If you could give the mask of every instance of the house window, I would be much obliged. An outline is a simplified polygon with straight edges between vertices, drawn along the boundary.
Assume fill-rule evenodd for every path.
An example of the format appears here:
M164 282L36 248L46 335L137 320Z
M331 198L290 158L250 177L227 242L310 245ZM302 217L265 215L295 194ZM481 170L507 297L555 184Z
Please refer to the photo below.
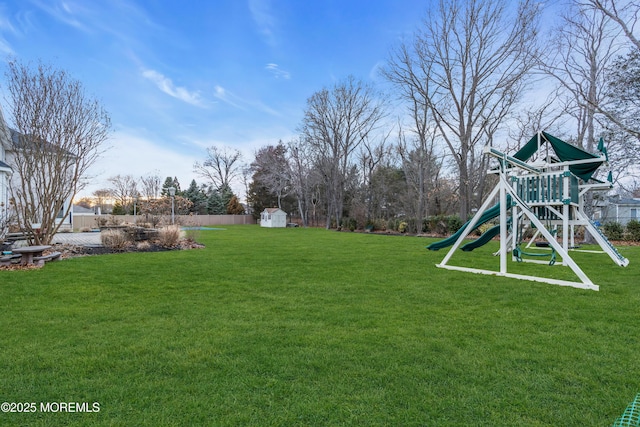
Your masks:
M632 219L636 219L638 218L637 214L637 210L636 208L632 208L631 210L630 208L631 217Z

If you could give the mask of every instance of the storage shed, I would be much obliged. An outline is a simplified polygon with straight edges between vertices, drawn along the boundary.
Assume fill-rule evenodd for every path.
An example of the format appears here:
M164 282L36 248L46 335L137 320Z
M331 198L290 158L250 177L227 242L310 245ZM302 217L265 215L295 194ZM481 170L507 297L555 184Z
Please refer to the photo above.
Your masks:
M278 208L266 208L261 214L260 226L265 227L274 228L278 227L282 228L286 227L287 213L282 210Z

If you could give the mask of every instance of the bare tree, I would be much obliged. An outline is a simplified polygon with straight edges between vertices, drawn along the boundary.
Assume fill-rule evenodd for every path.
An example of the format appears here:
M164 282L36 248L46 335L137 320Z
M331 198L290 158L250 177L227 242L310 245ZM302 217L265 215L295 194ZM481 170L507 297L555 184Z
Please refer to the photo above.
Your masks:
M552 44L558 47L556 56L546 61L543 66L546 71L555 78L568 101L565 105L565 110L573 119L576 130L576 144L593 153L596 147L596 134L601 133L602 129L598 122L598 106L605 105L607 96L606 77L620 45L616 41L619 31L616 27L612 26L608 18L595 10L584 7L576 3L563 14ZM589 192L585 206L586 214L591 216L593 195ZM585 242L591 242L592 236L585 232Z
M352 75L345 80L338 83L330 90L325 88L311 96L307 101L307 106L301 128L301 132L304 142L310 146L314 154L316 164L322 174L327 193L327 214L326 228L330 227L332 217L339 227L343 214L345 189L353 167L353 156L355 151L377 126L384 114L381 100L376 97L372 88L357 80Z
M136 179L131 175L115 175L107 179L112 184L111 193L116 200L123 208L127 212L133 209L129 209L133 204L133 200L138 194Z
M628 40L635 46L635 49L640 51L640 39L636 34L636 30L640 17L640 4L634 1L606 0L583 0L578 3L586 7L595 9L619 26Z
M576 5L562 15L562 21L556 31L557 36L553 41L558 48L556 57L551 57L544 65L544 69L557 80L563 92L569 96L569 102L564 108L574 118L577 130L576 143L589 151L593 151L595 147L597 120L597 106L606 104L606 75L620 46L616 42L617 30L612 27L606 17L594 11Z
M2 243L3 243L9 228L12 223L14 219L12 212L6 204L2 201L0 201L0 247Z
M640 152L640 51L632 51L625 55L617 58L614 62L608 77L608 92L609 102L606 108L617 119L607 124L604 137L606 142L611 163L616 166L613 171L614 182L624 187L628 191L637 185L631 179L639 177Z
M160 176L158 171L152 173L145 176L140 177L141 190L141 194L145 199L150 200L158 198L160 194L162 186L162 179Z
M68 218L72 198L84 187L86 175L90 166L96 161L109 134L110 118L98 101L86 95L81 83L65 72L40 63L36 66L10 60L6 74L6 89L8 93L8 116L11 129L14 178L11 188L11 196L15 204L17 220L20 227L34 236L29 243L48 244L63 223L56 218Z
M559 135L561 126L565 117L566 110L565 103L561 96L559 87L554 89L543 100L539 105L533 105L520 111L514 120L515 126L510 127L508 131L509 141L515 143L507 143L505 148L506 152L514 152L524 142L529 140L534 134L540 130L545 130L554 135Z
M203 163L195 162L193 168L198 175L208 180L211 185L216 189L231 188L231 184L239 175L242 171L242 155L238 149L231 149L226 147L220 148L213 146L207 149L207 157Z
M469 215L473 190L472 170L481 166L479 148L491 142L491 137L503 123L524 89L524 79L537 57L537 34L539 3L532 0L519 1L514 14L510 12L514 4L503 0L440 0L428 13L423 26L411 45L403 45L393 53L385 73L396 85L407 85L406 93L431 112L434 124L455 162L459 177L460 214L464 219Z
M309 224L309 216L314 214L315 200L312 196L313 192L312 167L312 157L309 152L309 148L303 144L298 140L293 140L288 143L289 162L291 174L291 181L292 191L295 195L297 200L298 208L303 224L306 228ZM313 212L309 212L311 208Z
M110 189L103 188L101 189L95 190L92 194L94 198L94 206L99 207L102 213L106 212L107 208L108 202L113 196Z
M254 179L259 179L262 185L264 185L271 193L275 194L277 198L278 208L282 209L282 198L286 197L291 187L291 170L287 158L287 148L280 140L277 146L267 146L260 149L256 152L254 163L252 162L251 167L254 172Z
M409 132L401 128L399 132L397 150L402 162L402 168L405 174L410 200L414 201L409 206L409 215L419 220L429 215L430 202L427 197L432 193L443 162L436 153L436 139L435 134L426 130L426 123L422 122L408 137Z
M631 56L640 54L640 38L636 35L640 17L640 4L634 1L606 0L577 0L577 4L586 10L590 10L601 15L603 19L607 20L618 28L619 28L630 46ZM631 135L637 140L640 140L640 129L629 125L627 117L619 115L619 109L617 109L615 104L607 103L609 104L596 104L594 107L609 120Z
M374 204L376 190L374 176L375 171L388 160L390 156L391 148L387 142L391 131L378 138L365 138L361 145L358 157L362 176L362 182L364 191L363 198L366 220L370 220L374 218L375 213Z
M398 98L404 104L406 112L406 123L399 122L398 141L397 149L400 156L407 181L408 189L412 194L411 198L416 202L410 205L410 215L419 218L427 215L429 203L427 196L429 192L429 175L433 175L435 171L429 170L434 164L435 142L437 138L437 128L429 107L428 90L429 81L422 78L424 70L420 71L414 70L411 55L406 45L402 45L395 53L395 57L390 63L388 67L382 70L382 74L393 84Z

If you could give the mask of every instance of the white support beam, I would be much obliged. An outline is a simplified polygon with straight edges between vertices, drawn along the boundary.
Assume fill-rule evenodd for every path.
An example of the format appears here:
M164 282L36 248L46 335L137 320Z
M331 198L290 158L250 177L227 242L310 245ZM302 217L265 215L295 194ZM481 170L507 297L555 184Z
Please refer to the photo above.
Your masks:
M482 215L488 208L491 203L497 194L499 190L499 185L496 185L480 208L465 228L462 233L454 244L450 249L445 257L441 263L442 264L446 265L457 249L470 232L474 229L479 220Z
M572 287L580 289L599 291L599 286L592 283L576 282L533 276L523 275L508 273L500 273L495 271L463 267L447 265L437 264L436 267L452 270L472 273L490 275L523 280L546 283L555 285Z
M483 152L506 162L515 166L521 168L537 175L541 174L541 170L530 165L514 157L508 155L494 148L489 146L485 146Z

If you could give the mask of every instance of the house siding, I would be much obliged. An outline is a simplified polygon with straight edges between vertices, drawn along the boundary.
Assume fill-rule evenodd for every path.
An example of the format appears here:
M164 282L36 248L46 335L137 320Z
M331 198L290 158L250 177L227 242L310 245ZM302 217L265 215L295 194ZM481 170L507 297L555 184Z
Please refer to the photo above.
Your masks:
M617 222L625 226L632 220L640 220L640 199L623 199L617 202L611 202L606 208L605 214L603 219L603 223L610 222Z

